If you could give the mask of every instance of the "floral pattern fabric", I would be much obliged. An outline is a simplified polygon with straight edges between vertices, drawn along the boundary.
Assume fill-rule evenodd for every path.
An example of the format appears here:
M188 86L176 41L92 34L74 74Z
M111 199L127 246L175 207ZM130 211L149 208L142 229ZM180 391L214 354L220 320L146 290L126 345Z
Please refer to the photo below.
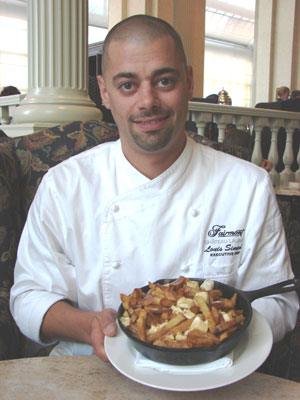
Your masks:
M231 146L225 143L214 141L206 137L198 135L198 134L192 131L188 131L190 132L187 132L188 136L198 143L214 148L216 150L221 151L245 160L250 161L251 159L251 154L249 148L244 147L240 146Z
M96 145L109 141L118 139L119 137L117 129L115 125L98 121L76 121L68 124L58 126L41 132L14 139L14 149L19 162L21 192L23 217L26 217L30 205L43 175L52 167L71 156L75 155Z
M13 280L14 265L16 258L17 248L22 228L20 208L20 191L16 158L12 149L12 145L11 141L2 141L0 144L0 359L7 359L17 357L21 349L22 343L22 339L11 315L9 309L9 295Z
M291 259L292 266L295 277L300 279L300 196L295 196L277 195L277 199L281 213L284 226Z

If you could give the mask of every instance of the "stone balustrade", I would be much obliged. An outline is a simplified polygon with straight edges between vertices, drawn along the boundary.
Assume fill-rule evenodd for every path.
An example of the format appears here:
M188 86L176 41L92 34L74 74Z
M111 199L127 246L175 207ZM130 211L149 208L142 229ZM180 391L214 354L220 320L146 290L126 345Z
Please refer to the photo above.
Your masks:
M270 174L274 186L281 187L286 187L291 182L300 180L300 152L299 148L300 130L300 113L257 108L242 107L196 102L190 101L188 107L190 119L195 122L197 129L199 135L205 136L205 131L207 124L212 122L216 124L218 134L217 139L219 142L223 142L225 137L225 131L228 124L234 124L238 129L247 130L251 134L253 148L252 152L251 161L258 165L262 164L263 158L267 158L272 161L273 167ZM262 148L267 140L267 155L263 157Z
M0 121L1 125L8 125L11 123L13 111L20 103L24 98L26 94L15 94L17 95L12 95L0 97Z

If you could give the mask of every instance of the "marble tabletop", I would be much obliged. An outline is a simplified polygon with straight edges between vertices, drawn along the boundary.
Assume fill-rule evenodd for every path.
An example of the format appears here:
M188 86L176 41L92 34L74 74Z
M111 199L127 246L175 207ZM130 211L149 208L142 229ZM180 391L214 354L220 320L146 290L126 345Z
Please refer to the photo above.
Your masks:
M50 400L125 400L153 400L182 399L186 400L194 399L216 400L220 399L237 400L245 399L252 400L275 400L279 399L300 400L300 384L295 382L258 373L254 373L247 377L233 384L221 388L195 392L176 392L154 389L132 381L119 373L110 363L104 363L95 356L77 356L75 357L41 357L4 361L0 361L0 399L25 400L39 400L43 399Z

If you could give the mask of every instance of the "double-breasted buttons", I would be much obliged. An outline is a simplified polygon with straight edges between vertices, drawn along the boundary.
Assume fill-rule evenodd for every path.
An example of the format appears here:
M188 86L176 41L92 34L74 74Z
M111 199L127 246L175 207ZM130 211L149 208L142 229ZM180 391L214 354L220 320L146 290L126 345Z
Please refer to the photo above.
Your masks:
M120 262L116 261L112 263L112 268L116 270L120 268L121 265Z
M190 208L189 212L192 217L197 217L199 214L198 210L193 208Z

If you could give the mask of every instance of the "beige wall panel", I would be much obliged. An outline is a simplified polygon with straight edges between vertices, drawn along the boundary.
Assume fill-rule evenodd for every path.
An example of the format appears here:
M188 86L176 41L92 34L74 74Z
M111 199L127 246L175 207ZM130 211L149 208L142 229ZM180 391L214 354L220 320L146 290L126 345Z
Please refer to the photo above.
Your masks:
M293 42L293 56L292 54L293 60L292 69L291 86L291 90L296 90L296 89L300 90L300 0L296 0L295 14L295 18Z
M158 17L163 19L173 26L174 26L175 6L176 5L174 0L167 0L163 1L159 0L156 0L156 7L157 13L151 15L154 15Z
M123 19L131 15L140 14L146 14L156 16L165 20L173 26L181 36L186 53L188 63L193 65L195 80L195 88L194 95L201 98L203 94L204 58L205 13L205 0L114 0L110 0L109 5L109 29Z
M194 92L194 97L203 97L204 65L205 34L205 0L177 0L177 5L175 17L176 28L181 37L182 38L186 54L188 64L191 64L193 67L195 83Z
M274 36L273 59L273 81L271 84L272 96L272 100L275 100L275 92L277 87L286 86L291 87L292 74L293 56L292 58L293 50L294 24L295 24L295 10L296 0L277 0L276 5L276 10L274 24Z
M275 101L275 96L276 88L282 86L287 86L291 89L299 88L300 84L300 30L299 26L300 16L300 0L257 0L256 5L255 42L254 73L254 104L261 102Z
M274 0L256 0L255 42L254 63L254 104L261 102L267 102L272 95L269 90L271 86L270 81L272 73L272 25L274 4Z

